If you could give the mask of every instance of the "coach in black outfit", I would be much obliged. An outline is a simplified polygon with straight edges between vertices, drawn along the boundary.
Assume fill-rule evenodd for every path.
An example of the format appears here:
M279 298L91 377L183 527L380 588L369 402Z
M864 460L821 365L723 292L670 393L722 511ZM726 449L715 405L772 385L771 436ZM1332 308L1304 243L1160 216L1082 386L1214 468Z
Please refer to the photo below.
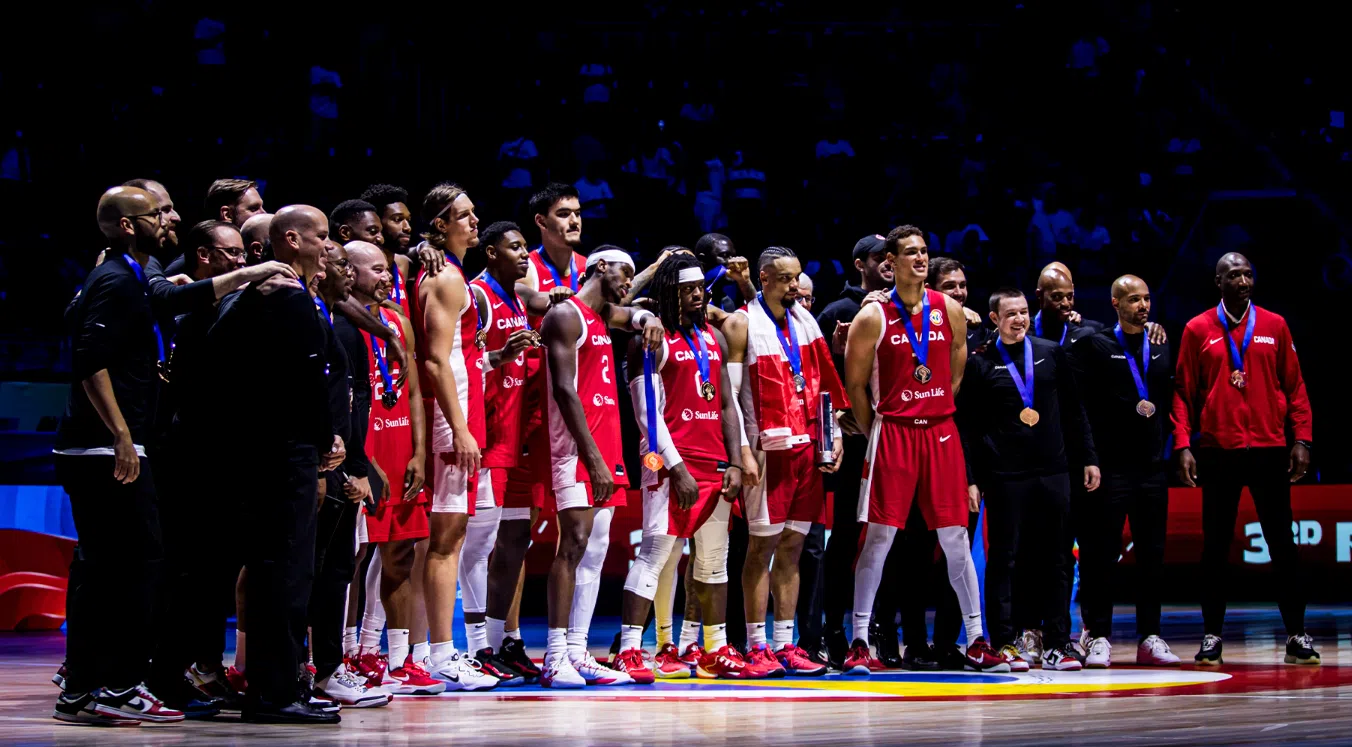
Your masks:
M268 294L250 286L220 318L210 336L221 384L233 395L223 399L222 426L233 424L241 428L230 441L250 444L250 454L237 462L237 489L244 502L243 536L246 556L250 651L249 688L243 719L261 723L338 723L338 715L311 708L299 682L298 662L304 660L308 602L313 581L319 470L336 467L346 454L337 438L329 405L326 371L330 370L325 335L312 291L318 274L324 270L329 242L327 217L312 206L289 206L276 214L269 230L276 258L290 265L306 284L305 290L289 286Z
M1114 575L1121 549L1124 524L1129 515L1137 571L1136 622L1139 641L1138 664L1178 664L1178 659L1160 638L1162 574L1168 510L1168 483L1164 450L1168 414L1164 407L1173 397L1173 367L1167 343L1150 344L1145 329L1151 306L1150 288L1139 277L1124 275L1112 284L1112 299L1119 325L1077 341L1071 348L1069 360L1076 377L1093 434L1102 473L1102 487L1095 495L1076 495L1071 511L1080 546L1081 604L1087 665L1108 666L1113 604Z
M971 484L984 491L987 507L989 548L985 582L991 643L1002 648L1015 642L1012 614L1012 577L1020 545L1038 549L1039 566L1049 569L1038 581L1037 611L1045 626L1044 669L1079 669L1080 663L1068 655L1071 545L1069 464L1082 464L1085 489L1096 490L1100 476L1092 437L1064 349L1059 344L1028 335L1031 322L1025 297L1017 289L1001 288L990 299L992 321L997 325L998 339L969 360L959 396L957 413L966 451Z

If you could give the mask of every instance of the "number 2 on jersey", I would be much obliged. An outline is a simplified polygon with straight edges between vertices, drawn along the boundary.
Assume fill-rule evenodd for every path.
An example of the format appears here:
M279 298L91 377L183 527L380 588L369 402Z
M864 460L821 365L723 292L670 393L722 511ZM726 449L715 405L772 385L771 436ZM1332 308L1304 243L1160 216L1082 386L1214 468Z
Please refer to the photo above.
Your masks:
M604 354L601 358L601 375L603 383L612 383L609 374L610 367L609 356Z

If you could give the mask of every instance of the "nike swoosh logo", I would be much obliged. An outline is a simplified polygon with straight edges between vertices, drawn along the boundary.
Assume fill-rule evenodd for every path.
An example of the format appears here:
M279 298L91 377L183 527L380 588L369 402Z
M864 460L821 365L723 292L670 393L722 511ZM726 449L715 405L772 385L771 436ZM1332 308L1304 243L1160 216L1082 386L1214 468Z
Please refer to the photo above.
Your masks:
M1161 356L1159 355L1155 355L1150 359L1155 360L1157 359Z
M1034 364L1035 366L1040 364L1046 360L1044 359L1038 359Z
M1213 345L1223 339L1223 337L1219 337L1214 339L1213 339L1208 342L1208 346Z
M889 326L890 325L894 325L900 322L902 320L899 318L897 319L893 319L888 321Z
M492 305L492 309L497 309L501 308L506 304L504 303L496 303Z
M951 435L948 436L940 437L939 440L940 443L946 442L947 440L951 439Z

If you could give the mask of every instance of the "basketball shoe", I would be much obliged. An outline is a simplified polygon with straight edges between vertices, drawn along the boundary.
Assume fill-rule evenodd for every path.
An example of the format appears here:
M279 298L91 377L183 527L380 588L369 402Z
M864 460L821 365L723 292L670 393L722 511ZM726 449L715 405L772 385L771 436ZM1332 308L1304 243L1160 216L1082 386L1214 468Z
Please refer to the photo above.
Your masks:
M691 677L691 668L680 656L675 644L669 642L661 647L654 658L654 670L657 677L663 679L685 679Z
M499 669L492 660L494 652L492 648L485 648L476 653L472 660L477 661L482 671L498 679L500 687L516 687L524 684L524 678L510 668Z
M186 676L193 686L210 698L219 699L221 709L227 711L239 711L242 706L241 697L228 680L227 671L223 668L212 671L203 671L194 663L188 667Z
M752 678L781 678L786 676L787 672L774 654L766 644L759 644L749 650L745 658L752 673Z
M789 676L797 676L812 677L825 675L828 668L826 664L813 661L804 651L793 644L788 644L775 652L776 657Z
M716 651L707 653L702 656L696 668L696 676L701 679L752 679L746 660L736 648L728 644Z
M466 656L456 653L431 669L429 675L446 684L446 692L487 690L497 687L499 680L482 670L478 662Z
M1016 641L1015 645L1018 649L1021 658L1028 662L1031 667L1040 665L1043 646L1041 631L1029 629L1024 631Z
M588 652L582 657L572 661L572 665L588 686L613 686L635 684L635 679L626 672L616 670L601 664Z
M100 726L140 726L141 720L121 715L103 713L95 710L95 703L101 691L96 690L88 693L73 693L63 692L58 698L53 714L54 719L69 723Z
M52 683L62 690L65 689L67 670L66 664L63 661L63 663L51 679Z
M984 637L979 637L967 648L966 655L968 667L976 671L986 673L997 673L1010 672L1011 668L1008 662L991 648Z
M387 685L386 673L389 668L389 664L385 656L376 651L367 651L349 659L349 667L366 679L367 687L381 687Z
M541 670L528 655L523 640L515 638L504 638L501 648L497 651L494 660L495 665L500 669L505 666L519 674L523 679L525 684L536 684L540 680Z
M315 683L316 694L330 699L344 707L355 708L381 707L389 704L392 698L391 694L384 690L366 688L365 679L341 665L332 675Z
M873 656L868 644L863 639L855 639L843 664L842 673L849 675L867 675L876 671L882 671L884 667L881 661Z
M1223 648L1221 636L1206 634L1203 639L1199 651L1195 656L1195 663L1199 666L1215 666L1223 663L1222 652Z
M687 646L684 652L680 654L680 660L693 670L698 666L700 662L707 652L697 643L692 643Z
M1313 665L1319 665L1321 661L1319 654L1312 648L1312 637L1307 634L1303 634L1290 636L1287 641L1284 662L1288 664Z
M247 692L247 679L245 675L235 667L231 666L226 670L225 674L228 685L242 698Z
M95 711L106 716L135 719L142 722L163 723L180 722L185 718L182 712L168 708L142 684L117 692L104 687L94 698L93 706Z
M1148 666L1176 666L1180 664L1180 658L1172 652L1167 643L1156 634L1148 637L1138 645L1137 654L1137 664Z
M1000 654L1010 666L1010 672L1026 672L1030 670L1030 665L1028 661L1022 658L1017 647L1011 644L1007 644L1000 650Z
M1061 648L1052 648L1042 651L1042 666L1043 670L1066 671L1080 671L1083 667L1082 662Z
M377 685L392 695L436 695L445 691L447 686L445 682L432 677L420 663L414 660L410 653L401 666L385 670L379 673L381 678Z
M1083 663L1085 668L1109 668L1111 664L1111 642L1105 637L1099 637L1089 638L1087 630L1081 636L1081 646L1085 651Z
M612 661L612 668L627 675L632 679L634 684L644 685L653 684L657 676L650 664L651 659L649 653L645 650L631 648L620 653ZM688 676L688 668L676 662L687 678Z
M547 658L540 677L540 684L545 687L563 689L575 689L584 688L587 684L566 655L560 654L551 658Z

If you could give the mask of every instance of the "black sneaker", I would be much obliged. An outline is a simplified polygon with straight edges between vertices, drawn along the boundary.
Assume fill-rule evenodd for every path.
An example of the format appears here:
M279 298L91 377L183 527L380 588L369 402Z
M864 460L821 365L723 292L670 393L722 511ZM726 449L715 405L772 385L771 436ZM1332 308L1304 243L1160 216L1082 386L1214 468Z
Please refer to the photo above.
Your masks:
M1290 636L1287 641L1284 662L1288 664L1311 665L1319 665L1321 661L1319 654L1312 648L1312 637L1305 633Z
M174 710L182 712L185 719L206 719L214 717L220 714L222 709L220 699L210 697L191 685L186 678L174 684L157 688L165 705Z
M297 685L297 702L307 704L312 708L321 712L335 714L341 709L341 705L334 700L316 691L311 674L299 678Z
M873 638L879 660L889 669L895 669L902 666L902 658L896 628L890 627L880 628L875 633L871 630L871 638Z
M826 632L827 662L830 667L838 671L843 671L844 662L850 656L850 643L843 628L834 628Z
M247 723L270 724L327 725L340 723L341 719L339 713L322 711L301 700L287 704L276 704L261 700L256 700L246 705L241 715L241 720Z
M900 669L915 671L936 671L940 669L940 664L932 647L927 644L923 646L907 646L900 660Z
M965 671L967 666L967 658L964 652L955 645L942 644L934 646L933 655L939 669L943 671Z
M504 638L501 649L495 653L493 660L495 665L499 663L509 667L510 671L516 672L523 678L526 684L538 684L541 674L541 669L531 660L526 651L523 641L516 638Z
M184 714L178 710L170 708L142 684L117 692L106 687L96 692L93 707L100 714L117 717L128 718L155 723L168 723L184 721Z
M514 668L510 662L501 661L490 646L475 653L473 659L478 661L482 670L488 674L498 678L500 687L513 687L525 684L525 677Z
M63 692L58 698L53 714L54 719L69 723L99 726L140 726L141 720L114 713L103 713L96 710L95 705L98 691L84 693L73 693Z
M1223 663L1222 654L1222 640L1219 636L1208 634L1203 639L1199 652L1194 657L1197 666L1215 666ZM1288 644L1288 656L1290 651L1290 644Z

